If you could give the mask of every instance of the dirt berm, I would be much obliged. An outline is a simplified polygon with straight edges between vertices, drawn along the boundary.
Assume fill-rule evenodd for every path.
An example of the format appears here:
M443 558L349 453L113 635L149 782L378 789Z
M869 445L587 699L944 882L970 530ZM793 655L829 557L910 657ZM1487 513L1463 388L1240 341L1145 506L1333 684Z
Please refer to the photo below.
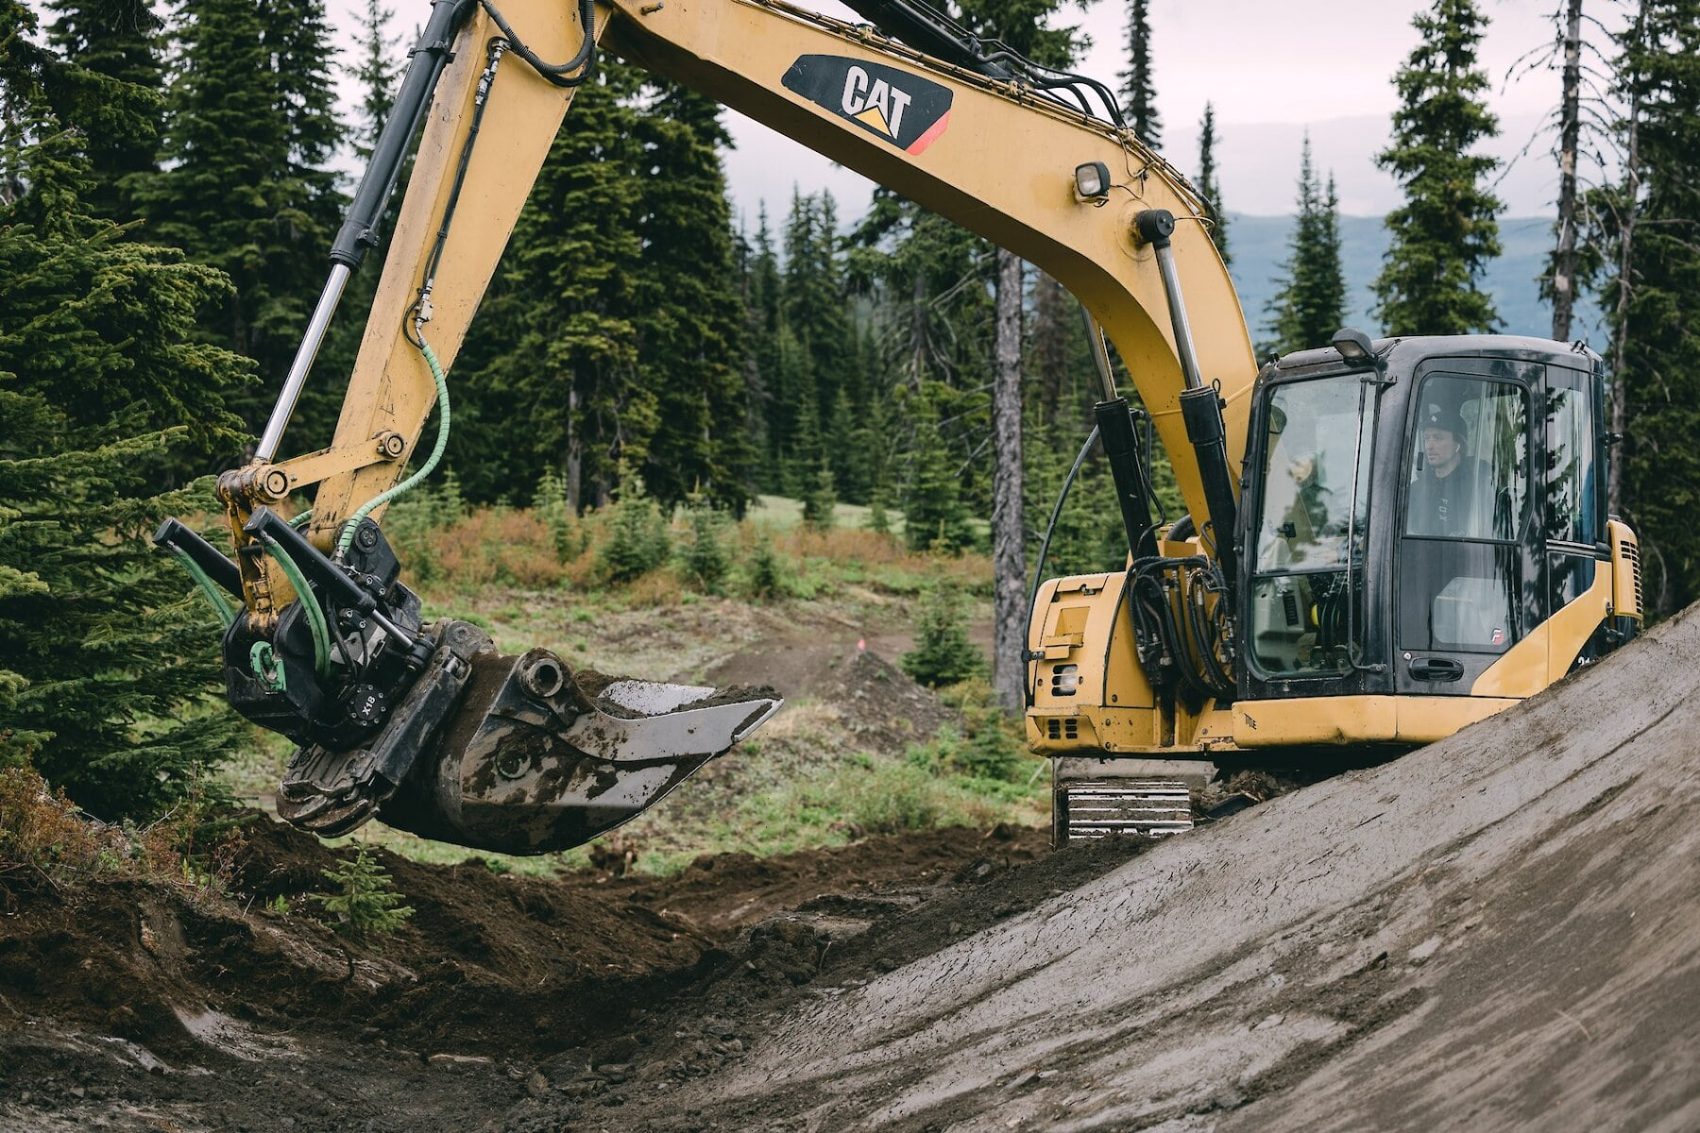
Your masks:
M1700 619L1692 611L1536 700L1390 765L1333 779L1157 847L1087 884L900 968L799 1001L726 1071L576 1129L1091 1129L1184 1131L1430 1129L1694 1130L1700 1127L1700 663Z

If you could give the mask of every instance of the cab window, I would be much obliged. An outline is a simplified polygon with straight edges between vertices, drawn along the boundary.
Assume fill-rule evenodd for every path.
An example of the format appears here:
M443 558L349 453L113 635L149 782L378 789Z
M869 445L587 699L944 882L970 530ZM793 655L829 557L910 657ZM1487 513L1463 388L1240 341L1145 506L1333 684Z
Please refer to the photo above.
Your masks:
M1518 385L1457 376L1431 376L1421 387L1409 463L1405 533L1410 536L1506 541L1518 539L1527 502L1528 444L1526 391Z

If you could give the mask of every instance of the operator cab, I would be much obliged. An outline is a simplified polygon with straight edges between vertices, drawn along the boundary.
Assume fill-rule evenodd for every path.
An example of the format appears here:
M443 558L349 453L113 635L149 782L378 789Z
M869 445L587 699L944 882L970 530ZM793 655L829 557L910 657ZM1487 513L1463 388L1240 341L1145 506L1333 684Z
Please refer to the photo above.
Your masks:
M1610 572L1613 549L1606 530L1602 360L1587 349L1534 338L1473 336L1383 339L1356 363L1332 348L1291 354L1266 367L1258 378L1242 496L1240 619L1247 645L1238 681L1240 700L1399 693L1448 696L1506 690L1500 675L1482 680L1506 654ZM1587 661L1615 642L1610 626L1578 643L1564 663Z

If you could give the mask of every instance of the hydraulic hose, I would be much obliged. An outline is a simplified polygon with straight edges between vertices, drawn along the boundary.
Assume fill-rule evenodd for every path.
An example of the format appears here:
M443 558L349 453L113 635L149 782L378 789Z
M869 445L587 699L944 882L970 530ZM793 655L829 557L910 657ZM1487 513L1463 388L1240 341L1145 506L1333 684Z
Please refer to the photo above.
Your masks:
M1085 460L1099 437L1099 429L1095 424L1073 463L1061 487L1049 519L1036 562L1033 580L1029 594L1029 626L1036 612L1037 597L1055 528L1071 488ZM1024 682L1028 707L1032 706L1034 694L1033 686ZM1023 662L1027 660L1024 651Z
M330 634L324 612L299 566L280 543L274 540L266 540L261 543L277 562L296 593L298 601L307 618L313 642L315 671L320 678L329 676Z
M439 424L435 446L427 459L411 476L370 500L354 512L344 524L336 548L336 555L340 560L352 544L358 526L372 511L409 491L430 474L440 461L448 441L451 425L451 409L446 376L434 351L422 335L422 327L416 326L417 344L430 370L437 389L439 417Z
M170 546L166 549L183 565L208 601L215 609L224 627L228 628L234 620L235 612L216 583L187 552L177 546Z
M509 47L547 81L558 87L575 87L586 81L593 72L596 53L593 0L579 0L580 25L583 31L583 40L577 53L564 63L550 64L537 55L518 35L491 0L479 0L482 6L508 42ZM581 71L576 75L568 75L573 71Z

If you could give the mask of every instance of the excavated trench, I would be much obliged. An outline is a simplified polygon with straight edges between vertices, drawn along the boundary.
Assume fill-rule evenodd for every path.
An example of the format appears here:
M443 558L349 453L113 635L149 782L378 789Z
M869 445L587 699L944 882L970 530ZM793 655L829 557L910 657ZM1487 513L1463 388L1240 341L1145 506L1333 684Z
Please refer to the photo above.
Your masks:
M582 1130L1059 1130L1700 1129L1700 710L1700 616L1688 614L1522 706L1391 764L1339 776L1155 846L1111 843L1046 855L1039 832L939 832L766 861L728 854L664 880L583 877L548 883L390 860L398 885L421 912L382 955L349 952L318 927L119 885L73 898L16 892L0 925L0 1127L12 1129ZM258 846L247 883L259 899L299 889L329 860L316 842Z

